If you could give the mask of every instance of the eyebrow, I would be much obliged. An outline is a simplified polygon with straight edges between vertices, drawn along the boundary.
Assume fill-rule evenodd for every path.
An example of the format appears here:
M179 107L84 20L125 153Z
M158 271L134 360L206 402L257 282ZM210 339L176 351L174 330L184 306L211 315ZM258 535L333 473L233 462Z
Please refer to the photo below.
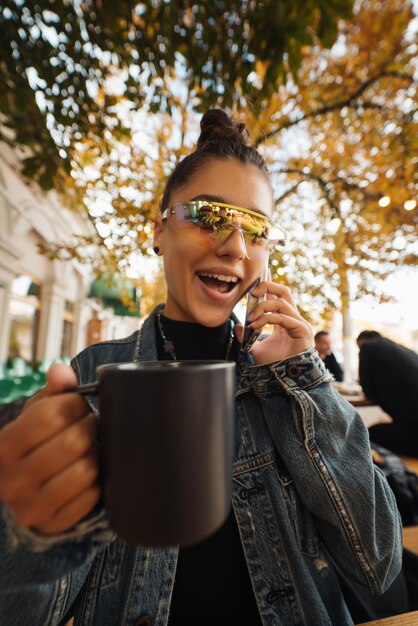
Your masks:
M199 194L191 199L191 201L202 200L206 200L209 202L217 202L225 204L232 204L229 202L224 198L220 196L208 194ZM271 219L267 214L257 208L250 207L249 210L253 211L262 215L268 218L269 219Z

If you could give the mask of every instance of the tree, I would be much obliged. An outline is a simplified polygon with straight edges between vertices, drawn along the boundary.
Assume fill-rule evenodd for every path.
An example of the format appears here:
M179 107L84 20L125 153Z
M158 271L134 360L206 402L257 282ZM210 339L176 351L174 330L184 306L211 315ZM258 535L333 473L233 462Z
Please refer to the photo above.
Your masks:
M55 245L45 245L39 250L53 259L58 258L62 260L73 258L89 264L97 275L126 273L144 255L151 253L152 224L155 216L160 210L160 203L167 177L179 159L192 149L197 136L198 121L196 116L185 103L178 102L174 117L168 113L134 112L129 117L125 115L125 122L133 138L124 141L108 132L102 141L86 138L77 143L72 162L72 174L78 194L88 208L88 214L98 233L97 241L77 238L73 241L59 242Z
M255 143L263 148L272 165L277 191L276 203L282 220L289 225L290 238L287 253L274 259L276 278L297 287L296 291L302 293L300 304L306 315L316 322L338 309L343 314L343 337L351 337L350 302L363 296L384 301L383 279L399 265L418 265L416 196L418 188L417 149L418 106L416 44L416 25L411 2L363 0L356 5L352 20L340 24L340 35L331 51L308 51L301 65L296 85L290 83L264 102L252 122ZM350 343L346 341L347 361Z
M317 311L348 310L348 301L361 296L386 297L376 283L399 264L417 264L417 254L414 248L417 220L413 205L417 189L417 68L412 5L408 0L360 0L355 6L353 18L338 22L338 38L329 52L316 45L301 47L302 60L298 70L274 81L266 79L267 65L260 61L253 66L252 86L243 81L231 106L232 111L249 123L254 140L269 161L274 177L278 218L290 234L286 251L272 259L277 281L282 279L302 294L299 304L312 321L318 321ZM95 96L105 131L80 134L71 146L71 168L79 195L86 199L93 220L107 244L104 257L89 257L95 267L126 267L135 250L148 251L150 230L147 224L158 204L166 177L176 162L195 142L198 129L198 111L206 97L219 96L214 89L202 89L203 82L190 83L191 73L179 71L176 81L168 71L155 78L153 97L145 101L139 113L133 110L127 93L117 84L110 93L110 85L102 80ZM75 245L50 252L83 256L89 249ZM160 102L167 104L166 110L153 113L158 93L167 95ZM121 68L115 63L108 71L116 75ZM251 98L242 99L246 87L251 90ZM108 108L104 104L111 93L113 106Z
M351 298L363 295L379 295L376 278L383 278L399 264L418 264L416 247L417 217L413 202L418 190L417 149L418 105L416 45L413 35L413 15L411 2L390 0L383 5L372 0L365 0L356 6L352 21L341 24L340 35L331 51L311 51L305 57L298 74L298 83L281 88L261 106L262 113L254 116L251 124L257 146L262 146L272 165L277 189L277 204L281 218L289 223L291 235L296 236L290 247L296 257L287 259L294 267L284 279L293 284L312 283L320 309L331 307L345 310ZM349 273L357 275L357 294L349 294ZM308 207L308 197L317 197L316 207ZM286 142L292 142L292 150L286 149Z
M1 0L0 7L0 118L3 128L0 139L28 148L22 173L36 179L43 189L67 187L76 142L84 140L99 142L107 132L122 138L130 133L115 111L115 104L122 98L135 110L146 102L153 111L171 110L173 105L170 78L181 75L188 92L194 94L196 105L230 104L240 98L252 97L254 93L270 93L276 81L299 66L302 47L317 40L328 46L335 40L337 17L350 14L352 0L296 0L289 2L270 0L260 3L250 0L195 3L186 0L171 2L164 0L121 0L117 2L41 0L34 2ZM254 86L252 79L261 66L263 75Z
M138 281L138 285L140 293L140 300L141 316L147 316L152 312L156 305L165 302L167 297L167 288L163 269L161 264L157 271L153 274L151 282L147 277L142 276Z

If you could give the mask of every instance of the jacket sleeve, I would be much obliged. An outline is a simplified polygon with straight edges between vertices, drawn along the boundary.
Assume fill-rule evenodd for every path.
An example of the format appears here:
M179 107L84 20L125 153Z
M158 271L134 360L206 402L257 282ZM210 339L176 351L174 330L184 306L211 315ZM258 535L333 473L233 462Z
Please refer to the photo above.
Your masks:
M252 379L252 388L260 400L265 418L279 453L286 465L303 503L315 516L317 529L326 549L344 573L355 580L370 587L374 594L384 593L401 568L402 528L394 496L382 472L373 464L367 430L361 418L355 410L330 384L330 375L314 349L278 363L249 368L248 376Z
M108 543L101 537L96 523L90 530L82 529L78 532L68 533L58 542L58 536L54 536L55 541L49 542L48 538L36 533L36 541L34 545L31 539L24 541L21 537L15 538L11 530L10 511L4 504L0 502L0 592L33 584L43 584L53 581L92 560L98 551Z
M114 532L110 529L106 513L102 505L99 505L73 528L66 532L51 536L46 536L16 524L11 509L0 501L0 624L26 626L51 626L61 624L68 610L72 605L90 569L96 554L115 538ZM15 419L22 410L23 402L8 406L0 415L0 427Z
M43 546L43 551L35 552L27 545L14 541L10 534L10 527L6 519L10 514L7 508L0 504L0 624L26 626L56 626L63 623L64 617L74 602L88 574L95 556L103 546L99 544L90 536L85 536L82 541L74 539L48 546Z

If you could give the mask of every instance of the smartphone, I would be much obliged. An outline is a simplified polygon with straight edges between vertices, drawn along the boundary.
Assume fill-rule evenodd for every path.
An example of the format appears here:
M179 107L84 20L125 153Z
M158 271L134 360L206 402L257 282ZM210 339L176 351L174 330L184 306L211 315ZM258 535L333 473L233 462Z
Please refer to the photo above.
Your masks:
M253 291L261 281L269 280L270 275L269 268L267 263L262 273L255 283L252 284L248 291L244 295L245 301L241 300L234 311L242 323L244 328L241 345L241 350L247 352L250 350L253 344L261 333L262 329L254 330L250 325L248 318L259 302L265 301L266 297L266 294L259 298L252 296ZM245 306L245 312L244 319L241 320L243 306Z

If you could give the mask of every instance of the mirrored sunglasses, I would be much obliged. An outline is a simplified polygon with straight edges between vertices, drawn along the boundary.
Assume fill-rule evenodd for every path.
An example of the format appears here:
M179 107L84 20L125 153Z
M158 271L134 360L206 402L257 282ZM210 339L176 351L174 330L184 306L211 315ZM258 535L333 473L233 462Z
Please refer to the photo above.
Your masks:
M218 242L223 242L233 230L240 230L246 246L247 255L251 259L264 256L271 246L285 245L285 233L279 228L266 216L251 210L227 204L203 200L180 202L175 203L164 211L162 215L163 221L174 215L176 221L191 224L195 227L197 236L214 239Z

